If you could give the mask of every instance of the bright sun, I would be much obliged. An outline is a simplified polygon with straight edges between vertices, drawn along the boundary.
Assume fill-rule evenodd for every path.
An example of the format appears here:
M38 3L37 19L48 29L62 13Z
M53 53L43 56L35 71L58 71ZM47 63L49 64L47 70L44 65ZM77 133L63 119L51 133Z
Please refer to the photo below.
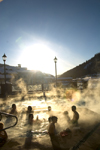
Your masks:
M18 61L22 63L21 64L25 67L26 67L30 70L39 70L43 72L48 73L54 74L54 62L53 60L55 56L55 52L46 46L47 45L41 44L32 44L34 45L30 46L23 50L23 51Z

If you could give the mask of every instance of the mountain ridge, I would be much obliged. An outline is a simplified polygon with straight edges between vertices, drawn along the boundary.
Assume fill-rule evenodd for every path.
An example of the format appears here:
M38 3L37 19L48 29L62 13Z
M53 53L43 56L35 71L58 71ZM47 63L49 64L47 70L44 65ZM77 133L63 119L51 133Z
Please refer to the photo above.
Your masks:
M67 71L60 75L60 77L68 77L77 78L81 78L87 76L94 76L92 75L96 76L99 72L100 74L100 53L98 53L94 55L95 56L85 62L81 64L79 64L79 66L74 67L74 68Z

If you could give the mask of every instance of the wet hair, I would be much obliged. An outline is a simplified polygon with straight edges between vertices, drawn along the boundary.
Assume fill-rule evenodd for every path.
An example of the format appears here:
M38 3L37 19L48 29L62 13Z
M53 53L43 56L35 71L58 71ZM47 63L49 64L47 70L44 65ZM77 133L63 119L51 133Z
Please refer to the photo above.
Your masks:
M50 111L51 110L51 106L48 106L48 110Z
M32 111L32 107L30 106L28 106L28 110Z
M73 105L72 108L72 110L76 110L76 106Z
M52 121L52 117L49 117L48 120L50 123Z
M16 104L12 104L12 108L16 107Z
M58 118L56 116L52 116L52 122L55 118L57 121Z
M48 106L48 108L51 108L51 106Z
M64 111L64 115L68 115L68 111Z

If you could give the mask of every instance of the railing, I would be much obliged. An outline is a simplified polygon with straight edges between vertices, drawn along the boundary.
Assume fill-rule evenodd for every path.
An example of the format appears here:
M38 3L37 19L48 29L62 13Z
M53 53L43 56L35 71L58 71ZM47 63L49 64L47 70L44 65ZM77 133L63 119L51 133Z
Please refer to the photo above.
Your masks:
M2 119L2 115L1 114L8 116L10 116L16 118L16 122L12 125L3 129L0 130L1 131L8 129L15 126L17 124L18 120L17 116L3 112L0 112L0 119L1 117L0 121Z

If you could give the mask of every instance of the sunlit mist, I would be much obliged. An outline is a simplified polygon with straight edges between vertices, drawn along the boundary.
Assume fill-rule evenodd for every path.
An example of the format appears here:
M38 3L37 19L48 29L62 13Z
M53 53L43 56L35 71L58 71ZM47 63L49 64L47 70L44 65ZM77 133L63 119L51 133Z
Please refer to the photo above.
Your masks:
M31 70L39 70L43 72L54 74L54 62L53 60L55 56L55 52L47 46L43 44L39 43L35 43L37 44L34 44L30 46L23 50L20 56L18 61L24 66Z
M35 121L38 115L39 123L38 121L36 125L34 122L34 126L31 127L31 131L33 138L33 142L35 137L36 141L37 139L39 144L42 143L46 147L48 142L50 147L50 145L49 141L50 141L48 134L44 134L45 130L47 132L49 124L48 120L48 116L49 117L53 115L58 117L58 122L56 125L56 127L59 133L65 129L70 127L64 114L65 111L68 111L68 114L70 118L71 119L73 115L72 113L71 106L74 105L76 106L80 116L79 120L79 124L80 130L77 134L77 137L74 133L73 129L71 128L73 135L71 139L70 138L71 143L68 142L66 143L67 142L64 143L67 148L69 143L69 147L74 146L76 141L77 144L87 132L88 134L89 127L92 127L89 129L92 129L95 124L97 124L100 119L99 117L100 113L99 107L100 105L99 99L100 95L99 93L100 85L100 80L89 80L87 88L82 91L72 88L65 87L67 88L65 88L57 87L56 90L52 84L51 90L47 91L45 91L46 99L46 101L44 97L42 91L37 91L30 94L28 94L28 92L26 88L25 89L25 84L23 79L19 79L17 82L18 88L19 86L22 91L22 93L20 93L14 97L8 98L7 102L1 99L0 104L0 108L1 112L9 112L13 103L15 103L17 108L18 114L18 119L19 121L17 125L13 128L14 134L12 134L12 128L7 131L8 135L9 135L9 139L13 139L16 138L16 141L20 136L20 138L25 139L23 140L21 140L21 147L23 147L24 143L26 138L27 140L27 135L30 131L30 129L28 123L27 109L29 105L30 107L31 105L34 117ZM6 128L7 125L6 120L4 116L2 120L4 123ZM97 137L97 131L92 137L99 139L99 137ZM51 106L51 111L48 111L48 106ZM90 146L93 141L91 138ZM16 150L18 149L18 145L16 145ZM22 99L23 95L25 97ZM12 120L11 124L14 121ZM98 141L100 140L95 140Z

